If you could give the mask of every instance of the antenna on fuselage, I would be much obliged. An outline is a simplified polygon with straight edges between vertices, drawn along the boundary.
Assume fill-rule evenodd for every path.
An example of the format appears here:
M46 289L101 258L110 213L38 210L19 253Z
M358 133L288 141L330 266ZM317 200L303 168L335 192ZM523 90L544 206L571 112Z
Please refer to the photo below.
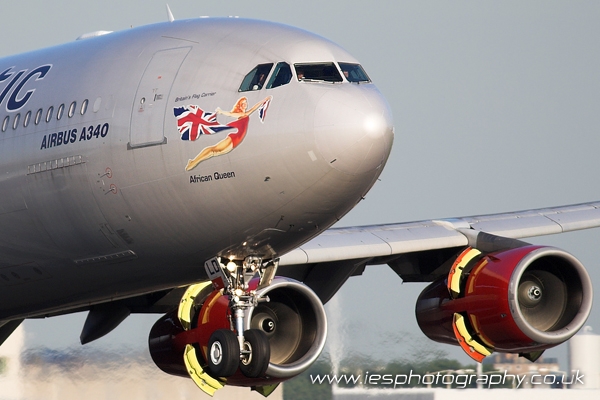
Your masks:
M173 22L175 19L168 4L166 4L167 14L169 22Z

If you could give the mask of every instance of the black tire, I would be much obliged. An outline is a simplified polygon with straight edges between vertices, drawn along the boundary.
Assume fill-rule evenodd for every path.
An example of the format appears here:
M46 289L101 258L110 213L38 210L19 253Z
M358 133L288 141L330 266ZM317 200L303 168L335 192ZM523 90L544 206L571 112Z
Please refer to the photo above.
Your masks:
M240 364L240 357L239 344L236 336L232 331L225 329L219 329L212 333L208 344L207 357L207 362L211 373L217 377L228 377L234 374Z
M247 355L243 354L239 366L242 373L247 377L252 378L256 378L264 375L268 367L270 359L270 343L265 333L258 329L252 329L244 331L244 349L251 352Z

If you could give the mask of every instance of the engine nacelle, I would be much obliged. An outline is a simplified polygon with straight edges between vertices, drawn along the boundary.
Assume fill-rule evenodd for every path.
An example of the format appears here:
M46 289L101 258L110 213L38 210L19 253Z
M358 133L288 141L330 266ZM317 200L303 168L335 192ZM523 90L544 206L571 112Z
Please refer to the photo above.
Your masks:
M306 370L316 361L324 346L327 333L326 314L322 303L318 297L308 286L289 278L275 277L270 285L256 292L258 299L270 299L246 310L246 329L261 329L268 337L270 348L270 361L265 376L253 379L244 376L240 371L227 378L227 385L246 386L264 386L290 379ZM201 366L206 366L208 344L211 334L218 329L231 329L232 325L228 296L224 296L221 291L211 291L198 294L195 302L197 311L190 329L185 330L177 316L177 311L166 314L154 325L150 333L149 344L151 356L159 368L168 373L181 376L189 376L183 361L184 348L189 344L197 346L203 360L198 360ZM250 286L256 287L258 281L251 281Z
M480 361L491 351L519 353L533 360L544 350L564 342L574 335L584 324L591 310L592 302L592 287L590 279L583 265L569 253L556 248L530 245L513 249L482 255L476 250L476 256L467 261L460 261L471 249L467 249L455 262L448 278L441 278L429 285L420 295L416 307L417 320L422 331L431 339L440 342L460 345L475 360ZM456 273L463 275L457 279Z
M268 337L271 349L271 358L266 374L271 377L289 379L303 372L311 366L317 359L324 347L327 335L327 323L325 309L320 299L308 286L289 278L277 277L267 288L257 291L259 298L269 297L269 302L259 303L257 307L250 309L246 329L254 328L263 330Z

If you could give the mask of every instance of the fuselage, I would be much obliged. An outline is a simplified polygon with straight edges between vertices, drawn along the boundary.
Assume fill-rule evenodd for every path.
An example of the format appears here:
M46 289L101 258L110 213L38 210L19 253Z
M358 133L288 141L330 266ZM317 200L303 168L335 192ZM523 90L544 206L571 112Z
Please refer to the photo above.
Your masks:
M382 96L370 80L345 78L343 65L359 65L354 58L338 46L314 34L283 25L231 18L186 20L160 24L103 35L0 60L0 193L0 320L45 315L178 286L205 279L203 261L215 256L239 260L251 254L271 259L286 253L328 228L350 210L374 184L388 158L393 138L391 112ZM311 80L301 76L300 67L319 69ZM205 150L211 155L185 170ZM196 119L202 114L206 122L201 129ZM193 113L189 123L181 118ZM239 106L244 96L247 107Z

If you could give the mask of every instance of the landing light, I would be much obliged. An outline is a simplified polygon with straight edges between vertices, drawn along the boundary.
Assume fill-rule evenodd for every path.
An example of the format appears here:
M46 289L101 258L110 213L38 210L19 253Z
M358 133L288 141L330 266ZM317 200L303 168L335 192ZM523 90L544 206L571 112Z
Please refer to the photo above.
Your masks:
M226 267L228 271L233 273L236 270L237 266L233 261L229 261Z

